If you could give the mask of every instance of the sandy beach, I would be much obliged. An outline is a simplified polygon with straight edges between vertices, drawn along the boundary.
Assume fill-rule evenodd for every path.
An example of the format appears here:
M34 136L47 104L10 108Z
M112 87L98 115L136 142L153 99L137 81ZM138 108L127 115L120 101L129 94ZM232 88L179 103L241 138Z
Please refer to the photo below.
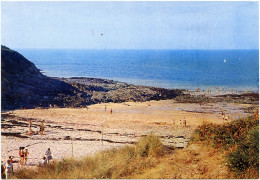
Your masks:
M1 145L2 149L1 157L3 162L9 156L14 156L18 159L18 151L20 146L26 147L29 151L29 158L27 166L33 166L39 163L47 148L51 148L52 153L55 160L72 157L79 158L96 153L96 152L126 145L130 145L137 141L142 136L152 133L160 137L163 144L176 147L185 147L190 139L192 133L197 126L205 122L210 122L218 124L224 123L220 112L224 111L231 121L240 117L248 116L247 109L254 106L250 104L218 103L198 104L178 103L173 100L162 100L160 101L136 102L114 103L107 103L91 105L87 108L61 108L16 110L6 113L2 113L2 140ZM28 135L29 126L28 121L32 119L32 131L39 131L40 122L44 120L45 124L45 131L44 135ZM15 168L20 167L20 165L15 164ZM183 123L186 118L186 127Z

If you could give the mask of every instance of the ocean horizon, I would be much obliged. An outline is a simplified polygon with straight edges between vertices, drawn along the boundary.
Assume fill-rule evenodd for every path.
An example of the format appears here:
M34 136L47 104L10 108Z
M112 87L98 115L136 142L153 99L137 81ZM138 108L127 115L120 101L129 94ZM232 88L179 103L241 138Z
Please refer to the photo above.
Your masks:
M196 90L198 87L202 90L215 89L241 91L248 90L254 92L258 92L259 86L259 53L258 49L244 50L181 50L159 49L155 50L151 49L133 50L135 49L106 49L102 50L94 49L15 49L20 53L35 64L45 75L52 77L87 77L109 79L136 85L141 85L158 87L172 89L181 89Z

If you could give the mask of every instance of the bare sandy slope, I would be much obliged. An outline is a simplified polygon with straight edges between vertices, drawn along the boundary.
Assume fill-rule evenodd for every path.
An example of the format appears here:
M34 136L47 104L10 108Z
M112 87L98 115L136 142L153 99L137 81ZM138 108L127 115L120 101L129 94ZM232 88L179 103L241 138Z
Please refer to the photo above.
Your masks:
M222 117L220 113L223 111L232 119L249 115L244 110L252 105L225 103L206 104L201 106L198 104L185 104L177 103L172 100L166 100L162 101L136 102L119 103L112 103L91 105L88 109L84 108L75 109L71 108L62 108L18 110L12 112L15 117L2 118L2 133L19 133L26 138L10 136L2 136L1 157L5 161L7 156L12 155L18 158L18 150L20 146L24 146L28 148L30 154L28 164L33 165L41 161L41 157L43 156L46 149L50 147L54 155L54 159L60 159L73 156L77 158L92 154L98 151L133 143L137 141L140 137L149 133L153 133L161 137L162 142L166 145L181 147L186 145L192 133L196 127L204 122L211 122L219 124L223 123ZM40 121L45 120L45 135L27 135L28 131L28 118L32 118L33 127L33 131L39 131L39 127ZM179 120L188 120L186 128ZM3 124L12 125L7 128ZM113 111L111 115L110 111L111 107ZM108 107L105 112L105 105Z

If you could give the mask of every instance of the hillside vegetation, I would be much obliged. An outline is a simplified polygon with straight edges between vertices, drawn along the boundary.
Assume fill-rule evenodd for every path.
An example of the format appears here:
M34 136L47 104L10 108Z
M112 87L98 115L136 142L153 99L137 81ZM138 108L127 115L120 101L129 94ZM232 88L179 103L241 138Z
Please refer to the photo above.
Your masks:
M210 124L204 124L198 128L194 134L193 138L193 142L202 142L223 152L227 165L229 169L233 174L235 178L259 178L259 115L257 110L254 115L244 119L240 119L233 122L229 124L220 125Z
M174 178L212 178L216 179L221 178L259 178L259 172L259 121L258 112L254 115L244 119L240 119L223 125L208 124L204 124L198 127L194 133L193 138L188 147L181 149L175 149L163 146L159 138L153 135L149 135L142 138L134 145L97 153L95 156L91 156L80 159L67 158L61 161L52 162L48 167L41 167L36 170L21 170L15 173L13 178L24 178L33 179L38 178L42 179L49 178L53 179L57 178L67 179L109 178Z

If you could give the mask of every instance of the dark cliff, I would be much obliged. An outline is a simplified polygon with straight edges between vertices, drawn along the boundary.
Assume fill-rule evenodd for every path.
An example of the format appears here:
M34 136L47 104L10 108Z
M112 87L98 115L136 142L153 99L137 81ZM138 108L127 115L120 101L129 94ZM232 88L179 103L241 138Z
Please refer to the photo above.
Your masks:
M20 54L19 53L4 46L1 46L1 74L2 74L1 78L2 82L1 86L2 90L2 110L23 108L46 107L55 105L61 107L83 107L92 104L104 102L114 102L137 101L143 101L167 99L171 99L182 94L182 90L171 90L167 89L133 85L110 80L93 78L53 78L43 75L35 65Z
M44 76L36 67L33 63L29 61L19 53L8 48L4 46L1 46L1 76L2 84L1 82L2 94L2 109L13 109L25 107L29 108L42 105L43 106L47 106L54 101L53 100L58 98L60 94L68 95L72 95L75 88L68 84L64 82Z

